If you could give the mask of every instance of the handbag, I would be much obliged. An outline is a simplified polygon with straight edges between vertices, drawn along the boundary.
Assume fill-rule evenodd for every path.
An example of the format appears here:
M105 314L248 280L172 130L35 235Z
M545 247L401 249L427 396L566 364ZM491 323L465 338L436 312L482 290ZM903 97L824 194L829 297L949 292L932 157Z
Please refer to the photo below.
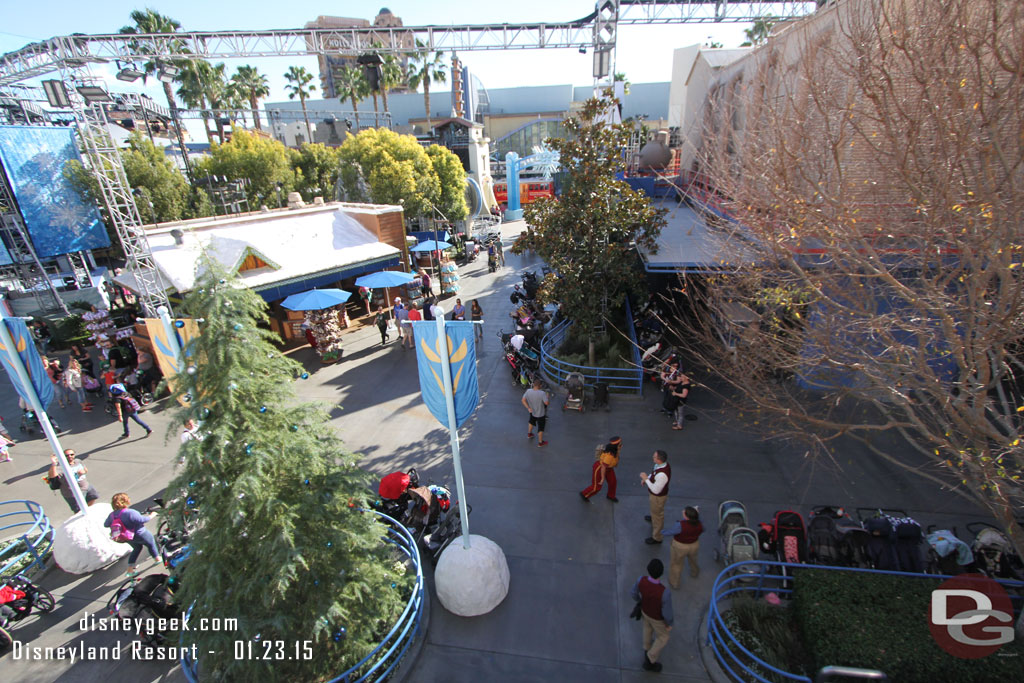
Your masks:
M641 620L642 611L641 607L642 603L638 600L630 614L630 618L636 620Z

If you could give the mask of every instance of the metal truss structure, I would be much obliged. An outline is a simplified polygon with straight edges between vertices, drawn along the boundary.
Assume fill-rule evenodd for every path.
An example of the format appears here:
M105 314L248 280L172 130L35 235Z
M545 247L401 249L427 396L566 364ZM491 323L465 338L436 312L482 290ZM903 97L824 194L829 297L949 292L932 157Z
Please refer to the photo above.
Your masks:
M75 101L79 134L90 168L98 182L100 191L108 211L108 216L122 244L126 258L128 272L134 276L139 301L146 316L157 317L157 308L162 305L170 308L166 293L160 284L158 272L136 203L124 171L119 150L115 145L107 130L107 117L102 104L87 105L76 97Z
M155 55L170 55L186 59L219 59L243 57L281 57L326 54L358 55L371 49L381 53L409 54L410 35L424 46L419 50L464 52L470 51L592 47L597 49L614 47L615 25L752 22L767 16L780 20L803 17L813 12L819 3L813 0L774 2L732 2L728 0L601 0L591 15L567 22L437 26L284 29L259 31L191 31L168 34L115 34L62 36L31 44L0 58L0 86L55 72L62 65L72 67L99 62L150 60ZM611 30L611 42L603 31Z
M593 14L568 22L412 27L317 28L247 31L180 32L169 34L117 34L61 36L34 43L0 57L0 88L58 71L72 93L74 85L87 79L90 64L151 60L155 57L202 60L247 57L292 57L323 54L356 55L372 50L379 53L409 54L409 44L419 44L418 50L452 52L563 48L568 49L593 48L595 80L610 76L609 61L615 47L619 25L752 22L770 16L776 21L804 17L830 0L774 2L715 0L598 0ZM106 131L107 116L101 105L87 105L72 95L77 122L90 167L97 177L110 219L124 247L130 273L135 277L140 301L146 314L154 317L158 306L171 306L157 280L158 275L139 212L127 182L119 154Z

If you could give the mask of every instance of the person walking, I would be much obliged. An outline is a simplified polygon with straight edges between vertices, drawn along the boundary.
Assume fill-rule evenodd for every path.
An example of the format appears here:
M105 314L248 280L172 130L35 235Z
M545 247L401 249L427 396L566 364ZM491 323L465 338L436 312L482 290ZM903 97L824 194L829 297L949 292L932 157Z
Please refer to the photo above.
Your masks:
M422 321L423 318L415 303L411 303L408 313L408 323L406 338L408 342L408 348L413 349L415 348L415 338L411 323L418 321Z
M424 298L429 298L432 294L431 279L425 268L421 268L420 272L421 286L421 293Z
M69 403L71 395L75 396L78 401L83 412L90 412L94 406L86 399L83 384L82 373L80 364L77 358L72 357L69 362L68 368L64 373L63 379L64 385L69 395Z
M59 360L55 359L47 362L46 366L48 374L54 386L54 394L61 408L66 408L67 403L71 401L67 394L67 388L63 377L64 371Z
M110 387L110 395L114 400L117 413L117 418L123 425L124 432L119 440L130 438L128 423L129 418L141 426L146 430L146 438L152 433L152 429L137 416L140 409L138 402L130 395L122 384L116 383Z
M655 450L652 457L655 466L650 474L644 473L640 474L641 483L646 487L649 494L649 500L650 514L645 516L646 520L651 522L652 533L644 542L650 545L663 543L662 530L664 523L664 511L668 493L671 474L667 453L662 450Z
M465 319L466 311L464 306L462 303L460 298L457 298L452 310L452 321L464 321Z
M143 526L153 518L155 514L144 515L130 508L131 500L127 493L114 494L111 501L112 511L105 520L103 526L110 529L114 520L118 520L119 524L133 536L126 542L133 548L128 559L129 564L128 573L129 577L134 577L137 569L136 562L143 549L147 549L154 560L161 560L154 536Z
M608 486L607 498L613 502L618 502L616 495L617 480L614 470L618 463L621 446L621 437L613 436L608 443L597 448L595 461L592 467L592 483L579 494L584 501L588 502L591 497L600 491L607 480Z
M88 507L92 505L99 497L95 488L87 481L86 477L88 470L86 466L78 461L74 449L65 449L64 454L69 464L69 468L75 477L74 485L78 486L82 491ZM59 469L57 456L51 454L51 463L48 473L49 478L59 478L61 494L73 513L79 512L71 487L71 483L67 481Z
M407 327L405 322L408 318L408 313L399 296L394 299L393 311L393 315L396 322L397 333L397 337L401 344L403 349L405 349L404 338L407 333Z
M661 560L655 558L648 563L646 576L640 577L632 589L632 598L640 603L643 626L643 647L645 655L642 667L646 671L661 672L662 664L657 661L661 652L668 642L674 619L671 598L671 594L659 580L665 570Z
M528 439L533 439L533 428L537 427L538 447L545 447L548 443L544 438L544 431L546 424L546 414L550 399L547 393L542 390L542 383L539 379L535 379L532 384L532 388L527 390L523 395L521 400L522 404L530 414L528 425Z
M358 293L364 304L366 308L367 312L367 316L371 315L371 293L369 289L365 287L359 287Z
M684 560L689 562L691 578L696 579L699 575L699 567L697 562L699 550L699 537L705 529L699 519L699 511L694 506L688 506L683 511L684 519L680 520L670 529L664 529L662 533L674 537L671 546L669 580L669 584L674 590L678 588Z
M386 344L389 339L389 336L387 332L388 320L388 315L383 309L381 305L377 305L374 322L378 329L381 335L381 345Z
M0 432L0 462L11 462L12 460L9 450L10 447L16 445L16 442L8 436L10 435L5 432Z
M471 304L471 319L474 323L474 329L475 339L482 340L483 338L483 312L478 300L479 299L474 299Z

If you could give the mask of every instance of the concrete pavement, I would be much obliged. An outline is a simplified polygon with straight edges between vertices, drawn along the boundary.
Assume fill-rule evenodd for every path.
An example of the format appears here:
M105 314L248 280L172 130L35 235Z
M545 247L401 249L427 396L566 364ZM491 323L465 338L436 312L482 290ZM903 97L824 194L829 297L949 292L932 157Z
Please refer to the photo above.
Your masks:
M487 274L486 257L460 269L463 304L479 297L485 312L485 335L477 354L481 403L460 433L472 532L491 538L504 549L512 575L509 596L493 613L472 619L450 615L434 599L424 645L417 660L405 665L412 681L637 681L653 675L641 670L640 624L627 618L633 604L627 594L652 556L668 560L669 544L648 547L647 496L636 475L650 469L653 449L667 450L674 471L665 520L671 524L685 504L699 504L707 531L701 541L701 576L672 593L677 622L663 657L662 679L683 682L708 680L700 660L697 634L715 576L721 568L711 558L718 541L716 511L721 499L738 499L748 506L750 525L769 519L776 509L793 508L803 513L815 503L905 508L923 524L949 524L984 518L958 498L895 469L854 444L841 443L832 462L810 460L803 452L751 437L743 420L723 412L708 391L696 390L690 404L696 417L679 433L659 411L660 396L652 392L641 398L612 398L611 412L561 413L561 396L553 397L545 449L526 439L526 412L520 404L521 390L512 384L496 333L510 327L508 295L522 268L540 268L536 259L515 257L507 249L523 224L505 225L507 267ZM414 354L393 343L380 347L377 329L367 325L347 335L343 362L322 368L308 346L292 353L312 374L295 385L301 398L331 404L333 422L350 449L363 453L362 466L380 475L416 466L423 479L454 485L447 435L420 400ZM124 489L138 502L159 495L172 473L178 435L166 435L170 405L164 402L142 416L157 431L148 440L134 423L131 441L115 442L121 428L99 410L89 415L53 408L73 430L62 441L77 450L103 500ZM124 560L103 572L75 577L54 569L41 581L59 600L56 612L20 624L13 635L38 647L72 643L110 644L120 640L109 633L79 633L77 623L84 611L99 612L125 572ZM120 662L14 661L9 653L2 661L4 680L42 682L183 681L178 668L161 663ZM27 498L41 502L55 524L71 514L63 500L39 480L49 463L49 446L38 438L23 440L13 451L14 462L0 465L4 500ZM576 494L588 484L594 446L615 434L623 436L617 505L600 493L587 505ZM16 398L3 377L0 412L17 439Z

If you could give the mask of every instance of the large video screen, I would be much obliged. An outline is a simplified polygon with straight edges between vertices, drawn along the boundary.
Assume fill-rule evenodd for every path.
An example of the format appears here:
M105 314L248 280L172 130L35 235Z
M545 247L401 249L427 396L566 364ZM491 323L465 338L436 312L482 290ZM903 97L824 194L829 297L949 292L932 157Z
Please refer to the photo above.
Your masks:
M68 161L79 158L72 129L63 127L0 126L0 157L37 255L42 258L109 246L110 242L96 207L84 202L64 176L63 169Z

